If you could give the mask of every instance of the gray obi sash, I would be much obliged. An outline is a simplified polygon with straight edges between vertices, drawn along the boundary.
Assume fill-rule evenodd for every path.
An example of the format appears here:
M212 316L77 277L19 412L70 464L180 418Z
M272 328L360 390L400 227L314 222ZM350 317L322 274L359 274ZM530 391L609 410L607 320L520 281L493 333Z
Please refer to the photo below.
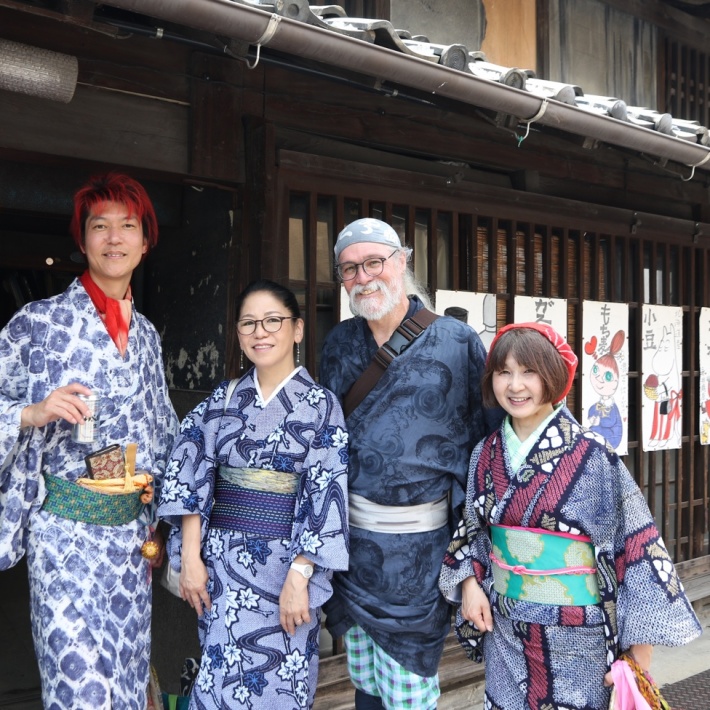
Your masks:
M351 492L349 496L349 522L350 526L382 533L419 533L437 530L446 525L448 521L448 497L445 496L436 501L417 505L403 506L389 506L377 504L362 496Z

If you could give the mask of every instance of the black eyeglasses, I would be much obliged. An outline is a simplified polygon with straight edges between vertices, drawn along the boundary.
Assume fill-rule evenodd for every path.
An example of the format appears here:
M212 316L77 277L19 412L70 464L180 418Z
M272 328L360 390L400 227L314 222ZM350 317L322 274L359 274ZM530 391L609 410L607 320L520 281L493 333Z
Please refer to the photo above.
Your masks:
M384 266L384 262L393 256L399 250L395 249L388 257L373 257L359 263L351 262L347 262L336 265L336 271L339 278L343 281L352 280L357 276L358 268L362 268L365 274L369 276L378 276L383 272Z
M295 316L270 316L265 318L256 320L252 319L246 319L237 321L237 330L240 335L252 335L256 330L257 324L261 324L264 330L269 333L277 333L282 327L283 321L288 320L296 320Z

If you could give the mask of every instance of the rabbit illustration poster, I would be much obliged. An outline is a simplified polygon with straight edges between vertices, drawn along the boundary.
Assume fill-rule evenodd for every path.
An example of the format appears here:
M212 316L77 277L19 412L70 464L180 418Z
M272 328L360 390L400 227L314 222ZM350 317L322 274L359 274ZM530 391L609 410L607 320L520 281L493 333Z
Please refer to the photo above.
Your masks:
M515 296L515 302L514 322L518 323L529 322L540 322L551 326L566 338L567 334L567 299L560 299L539 297Z
M582 425L605 437L619 455L626 455L628 451L628 330L629 312L627 304L584 301L583 306L583 352L581 364L582 374Z
M469 324L479 335L486 350L488 350L497 330L496 295L491 294L461 291L437 290L435 301L436 306L435 312L440 315L449 315Z
M651 451L681 448L682 400L682 309L677 307L644 305L642 311L643 324L642 339L642 415L643 451Z
M701 308L699 322L699 368L700 372L699 381L700 390L699 395L700 410L699 415L699 427L700 443L704 445L710 444L710 308Z

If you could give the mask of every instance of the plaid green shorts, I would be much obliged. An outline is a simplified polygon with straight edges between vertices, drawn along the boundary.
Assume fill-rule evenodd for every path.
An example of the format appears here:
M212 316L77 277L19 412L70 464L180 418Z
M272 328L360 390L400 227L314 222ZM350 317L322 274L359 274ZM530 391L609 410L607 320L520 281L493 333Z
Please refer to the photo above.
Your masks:
M350 628L344 635L349 673L354 686L369 695L380 697L386 710L433 710L440 695L438 676L423 677L407 670L382 650L367 634L362 628L356 625Z

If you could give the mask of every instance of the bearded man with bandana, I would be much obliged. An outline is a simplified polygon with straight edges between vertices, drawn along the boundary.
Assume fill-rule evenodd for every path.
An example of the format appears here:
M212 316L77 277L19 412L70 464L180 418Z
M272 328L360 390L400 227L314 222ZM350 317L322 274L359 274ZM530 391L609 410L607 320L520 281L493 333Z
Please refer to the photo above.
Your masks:
M424 710L434 709L440 693L437 670L450 622L450 609L437 590L440 565L464 499L468 462L473 446L501 422L498 410L483 411L480 382L487 353L473 328L448 316L436 319L393 360L372 389L351 412L346 412L350 441L349 493L351 546L349 570L334 576L334 596L325 608L328 627L335 637L344 636L350 675L356 688L356 710L417 708ZM334 250L337 271L348 294L354 318L342 322L327 335L322 354L320 382L342 400L370 364L376 352L403 322L431 305L408 265L411 250L403 246L395 229L381 221L365 217L347 225L339 234Z

